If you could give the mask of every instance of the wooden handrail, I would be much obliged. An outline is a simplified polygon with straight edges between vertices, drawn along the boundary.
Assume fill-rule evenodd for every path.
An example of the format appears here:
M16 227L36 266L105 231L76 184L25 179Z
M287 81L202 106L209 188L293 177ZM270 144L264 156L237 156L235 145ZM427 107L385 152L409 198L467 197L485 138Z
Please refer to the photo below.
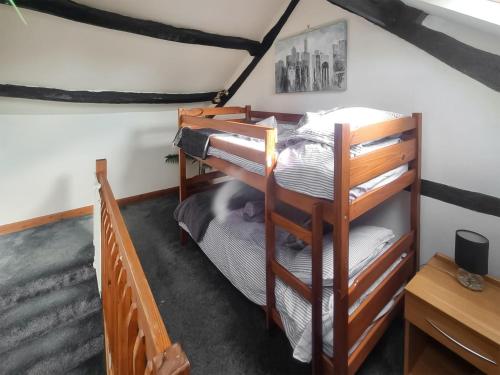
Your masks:
M189 363L185 355L177 344L172 344L148 283L120 210L107 179L107 164L105 159L96 161L96 176L100 184L101 210L101 277L107 373L112 374L189 374Z

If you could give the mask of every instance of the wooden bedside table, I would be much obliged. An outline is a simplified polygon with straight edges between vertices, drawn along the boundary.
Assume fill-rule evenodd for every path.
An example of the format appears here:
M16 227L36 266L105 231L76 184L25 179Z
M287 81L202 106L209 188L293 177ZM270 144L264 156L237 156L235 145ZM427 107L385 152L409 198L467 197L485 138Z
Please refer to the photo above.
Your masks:
M406 286L405 303L405 349L404 368L405 374L424 374L429 375L440 374L469 374L482 373L500 375L500 280L485 276L485 288L483 292L475 292L462 287L454 277L457 267L451 259L444 255L438 253L428 262Z

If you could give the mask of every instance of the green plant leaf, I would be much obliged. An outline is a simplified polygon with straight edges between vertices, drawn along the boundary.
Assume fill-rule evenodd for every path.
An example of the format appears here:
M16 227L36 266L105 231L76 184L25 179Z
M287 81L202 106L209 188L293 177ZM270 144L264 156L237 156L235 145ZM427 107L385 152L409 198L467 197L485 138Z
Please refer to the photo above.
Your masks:
M179 162L178 154L170 154L165 156L165 162L168 164L175 164Z
M175 164L179 162L179 159L178 154L170 154L165 156L165 162L168 164ZM191 161L194 164L198 162L198 160L194 158L189 155L186 155L186 159Z

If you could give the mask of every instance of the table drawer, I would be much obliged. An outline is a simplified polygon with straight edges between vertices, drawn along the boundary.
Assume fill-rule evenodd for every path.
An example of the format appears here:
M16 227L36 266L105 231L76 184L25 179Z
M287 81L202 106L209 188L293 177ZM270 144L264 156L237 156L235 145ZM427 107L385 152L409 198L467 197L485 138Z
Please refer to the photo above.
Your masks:
M483 337L449 316L436 309L410 293L406 293L405 298L405 317L408 321L475 366L482 371L488 374L500 375L500 349L498 345Z

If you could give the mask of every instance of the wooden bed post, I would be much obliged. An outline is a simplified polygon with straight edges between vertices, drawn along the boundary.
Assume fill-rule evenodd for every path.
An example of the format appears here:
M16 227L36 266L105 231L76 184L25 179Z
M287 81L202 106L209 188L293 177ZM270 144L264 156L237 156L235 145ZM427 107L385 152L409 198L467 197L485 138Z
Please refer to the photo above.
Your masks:
M178 160L179 166L179 203L187 198L187 190L186 167L186 156L184 151L180 147L178 151L179 153L179 162ZM187 242L188 236L185 230L180 227L180 239L181 245L185 245ZM178 108L178 127L181 128L183 108Z
M416 173L415 180L411 187L411 228L414 232L414 241L413 246L415 253L415 273L419 269L420 261L420 206L421 184L421 142L422 120L422 113L413 113L412 116L416 123L416 128L413 132L416 142L417 157L410 163L410 168L414 169Z
M107 273L106 266L107 260L105 259L106 255L107 248L106 247L107 243L106 239L106 235L103 235L102 230L104 229L105 205L105 200L101 199L100 216L101 222L100 226L101 230L100 247L100 260L99 258L100 266L100 280L98 280L99 284L101 287L101 293L102 307L104 311L104 309L108 298L107 293L108 289L103 285L106 283ZM96 162L96 177L98 181L104 178L107 180L107 159L97 159ZM109 354L105 353L106 357ZM100 192L100 198L102 195Z
M349 199L350 177L350 128L349 124L335 124L334 155L334 227L333 231L334 253L334 337L333 349L334 353L333 359L335 374L346 375L348 372L348 336L347 332L348 328L348 276L349 254Z
M250 105L246 105L245 108L245 121L250 122L251 120L251 107Z
M311 246L312 252L312 336L312 358L313 374L319 374L323 373L322 359L323 357L323 322L322 315L323 283L323 227L322 206L320 202L313 206L312 215L312 242Z
M107 176L107 160L105 159L100 159L96 160L96 174L103 174L106 178Z
M276 129L270 129L265 131L265 176L266 180L265 205L265 215L266 269L266 325L269 330L274 326L273 315L273 311L275 307L275 275L272 269L272 263L275 258L275 226L272 217L276 204L273 171L276 162L275 147L277 137L277 133Z

